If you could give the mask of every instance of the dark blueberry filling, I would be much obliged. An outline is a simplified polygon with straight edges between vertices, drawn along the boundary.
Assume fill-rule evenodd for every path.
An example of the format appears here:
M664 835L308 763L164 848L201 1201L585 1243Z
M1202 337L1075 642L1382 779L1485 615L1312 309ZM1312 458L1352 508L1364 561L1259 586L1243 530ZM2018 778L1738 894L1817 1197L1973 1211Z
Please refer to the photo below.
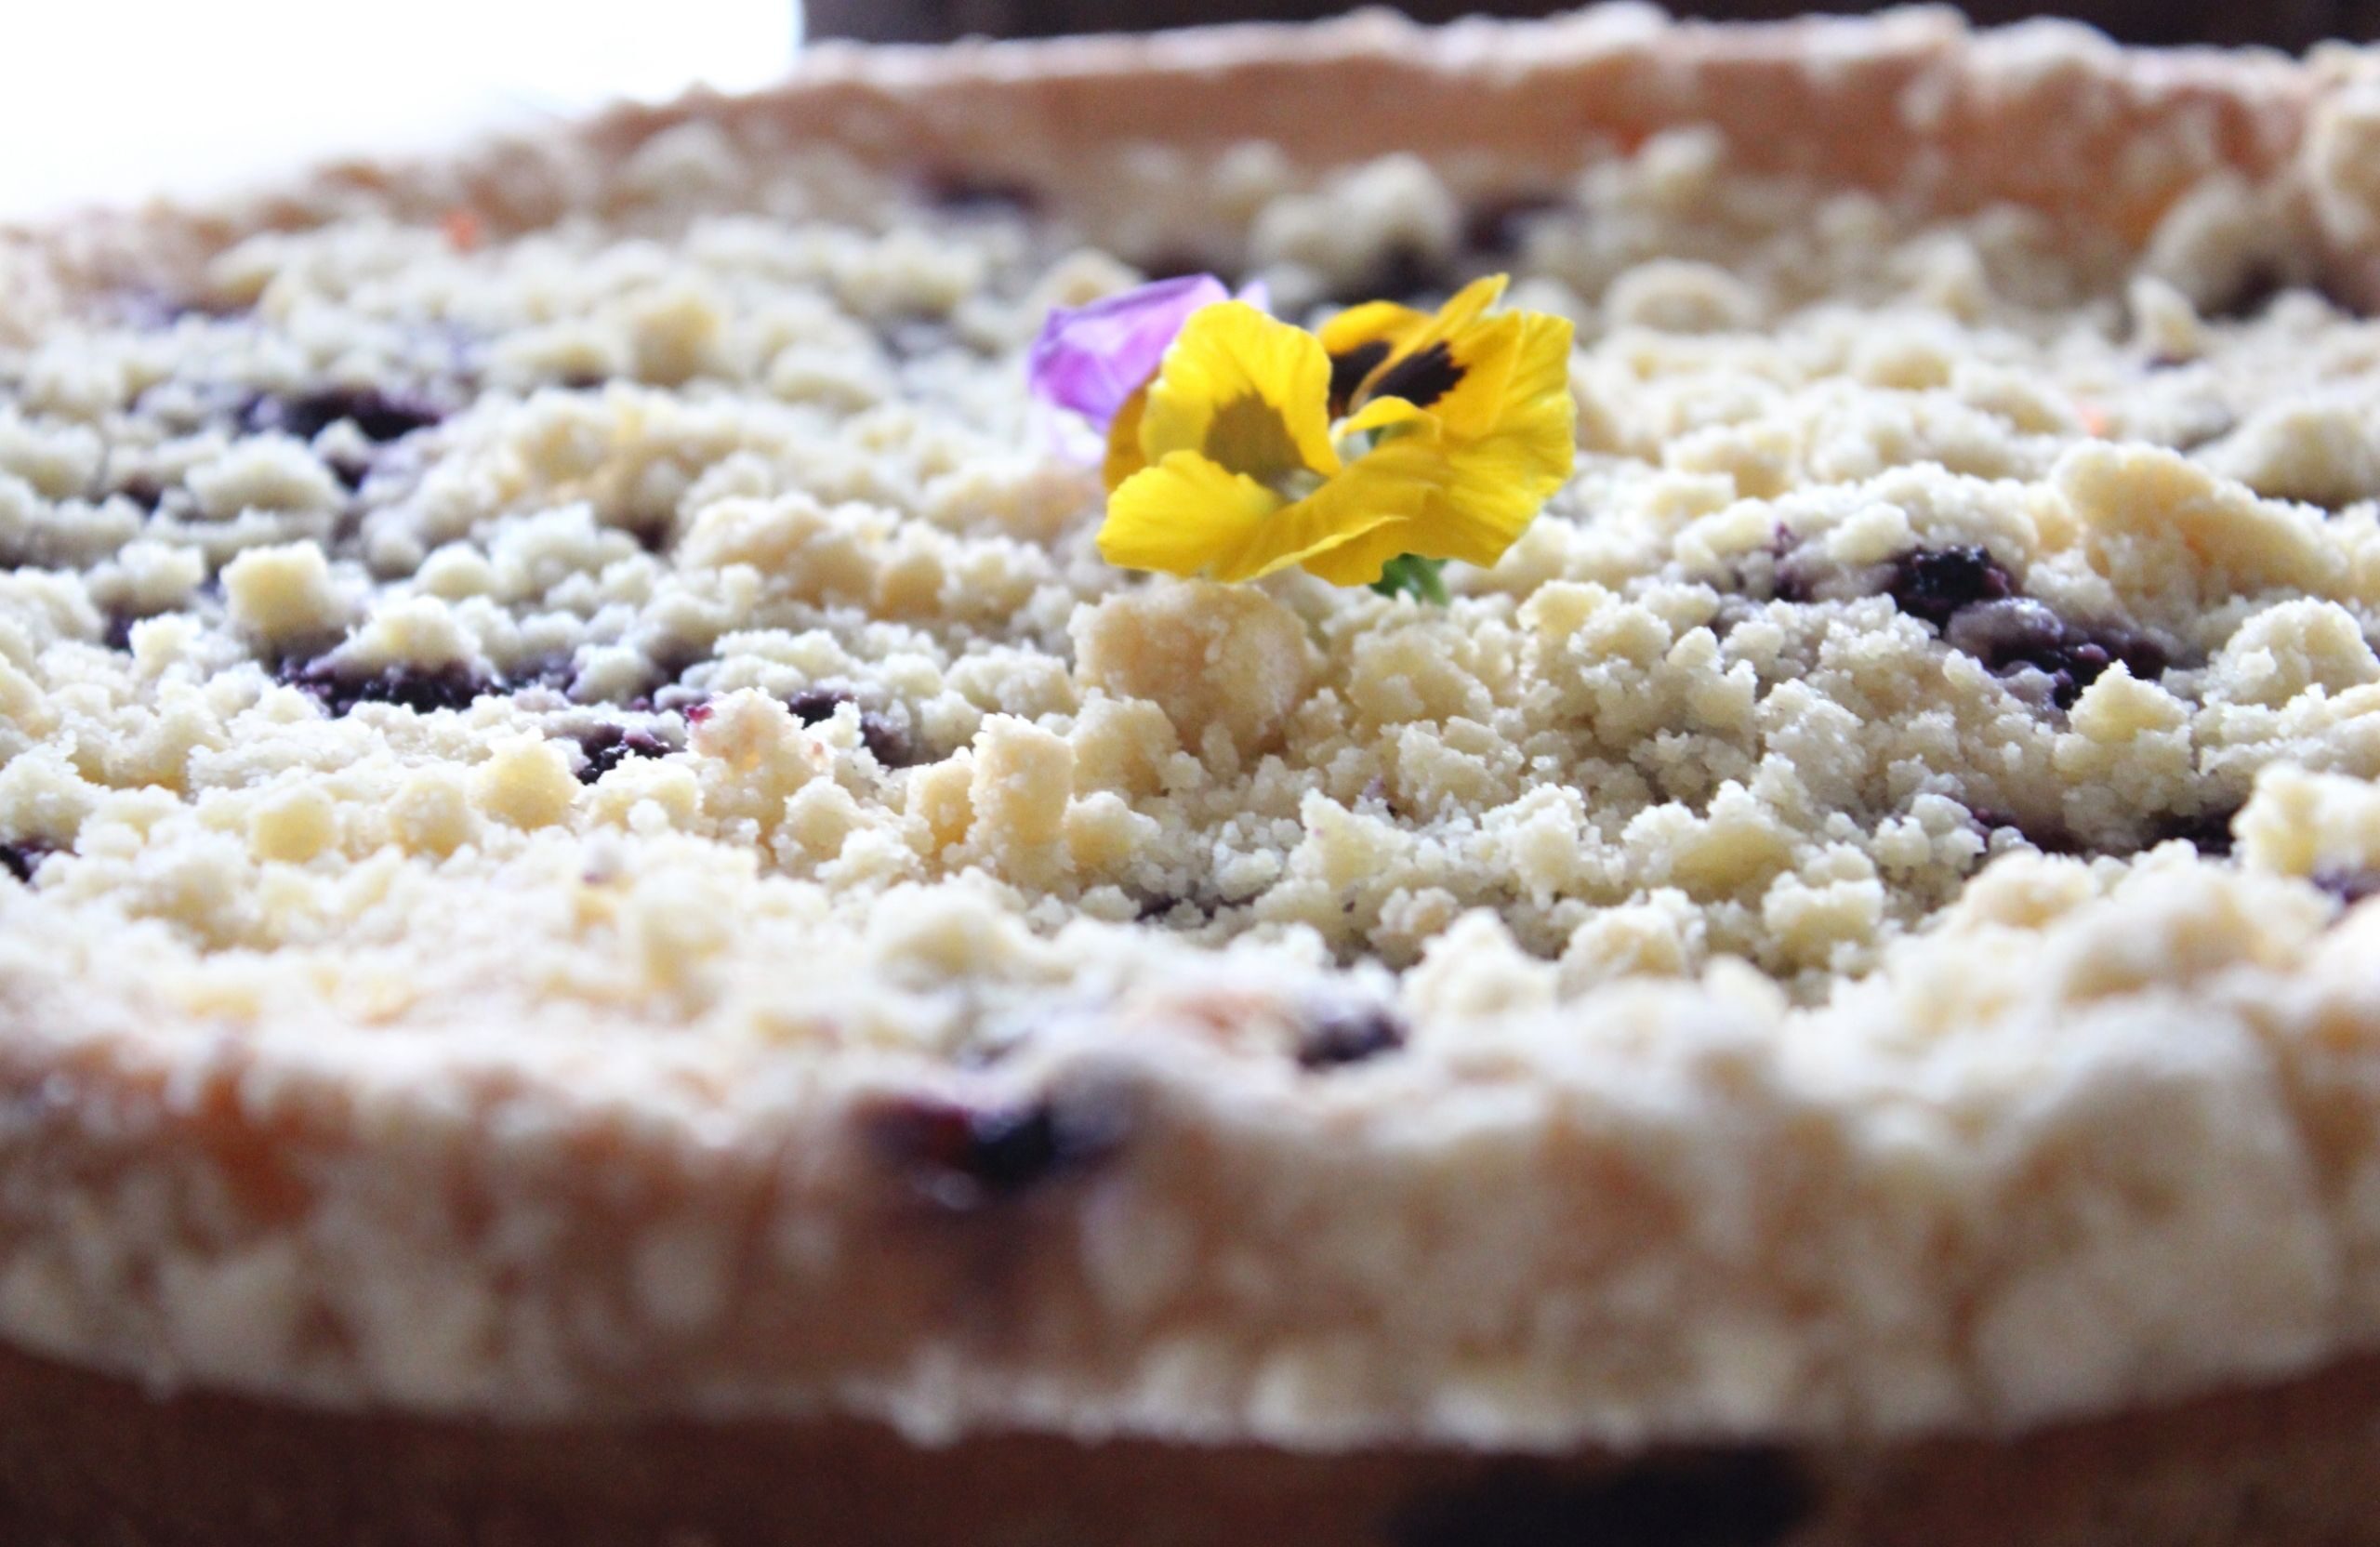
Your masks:
M1236 269L1208 255L1181 248L1163 249L1149 257L1138 266L1150 281L1209 275L1216 277L1227 287L1236 291L1241 288L1241 276Z
M1983 547L1971 545L1939 549L1917 549L1895 560L1890 594L1899 610L1940 628L1959 611L1986 602L2008 599L2016 593L2013 577Z
M1447 293L1452 286L1447 268L1418 246L1408 242L1397 242L1382 254L1377 262L1355 284L1326 298L1343 307L1383 298L1416 304L1426 297Z
M154 512L164 498L164 488L152 479L143 476L128 480L114 491L117 496L126 499L145 512Z
M1746 1448L1739 1451L1649 1460L1601 1476L1569 1479L1539 1468L1503 1467L1450 1493L1425 1496L1389 1526L1388 1540L1395 1547L1776 1547L1809 1520L1820 1502L1814 1486L1788 1454L1773 1448Z
M1995 673L2005 677L2031 668L2046 678L2052 701L2060 708L2069 708L2081 694L2119 660L2137 678L2155 681L2172 663L2167 651L2147 637L2122 629L2087 631L2071 625L2044 604L2027 598L2009 598L1963 609L1942 629L1948 643L1981 661Z
M2161 818L2151 830L2151 844L2180 839L2188 840L2202 855L2214 858L2228 857L2233 852L2235 840L2230 824L2238 810L2237 806L2225 806L2187 816L2170 815Z
M1043 204L1038 190L1024 182L951 172L935 176L928 179L924 192L929 205L948 215L981 216L1032 213Z
M384 393L377 390L327 389L289 397L262 395L250 403L243 416L245 427L252 434L277 430L309 442L324 429L342 420L353 422L365 439L383 443L440 423L444 416L440 410L417 398Z
M1977 809L1970 812L1971 818L1988 838L1991 832L2003 829L2013 831L2043 853L2056 855L2073 855L2086 853L2085 848L2060 823L2027 824L2012 814L1990 809Z
M906 733L886 718L872 712L861 715L861 734L863 743L880 765L887 769L906 768L921 760L919 751Z
M1506 257L1517 251L1531 219L1560 207L1558 200L1546 194L1518 194L1477 205L1469 214L1464 226L1463 244L1469 250L1491 257Z
M633 759L662 757L674 749L669 745L648 733L608 724L587 733L576 738L587 759L577 776L582 784L591 785L614 769Z
M908 767L918 760L917 750L906 734L895 722L873 711L864 711L860 717L861 740L881 766L890 769ZM848 690L813 686L787 700L787 707L806 726L815 725L832 717L841 705L855 702L855 695Z
M2289 286L2289 279L2276 264L2260 262L2253 265L2245 271L2231 293L2208 308L2204 314L2211 320L2236 322L2251 320L2264 312Z
M2380 893L2380 871L2366 868L2321 870L2309 878L2311 883L2350 907Z
M930 1096L892 1100L862 1116L863 1133L872 1152L906 1180L919 1196L938 1208L959 1213L1018 1197L1030 1189L1092 1167L1113 1154L1124 1140L1124 1124L1119 1111L1089 1099L1061 1102L1050 1097L981 1107Z
M1316 1017L1299 1038L1295 1056L1302 1068L1321 1071L1363 1062L1402 1049L1408 1039L1408 1030L1400 1017L1383 1006L1361 1006L1336 1010Z
M19 882L30 884L33 874L43 859L55 851L52 846L36 840L27 839L7 843L0 843L0 868Z
M505 691L502 682L486 680L457 667L432 668L390 666L376 672L350 673L320 659L284 667L279 680L310 694L334 718L344 716L360 704L370 702L398 705L420 713L466 707L478 697Z
M786 701L787 709L805 726L812 726L830 719L841 705L855 701L855 695L847 690L822 687L804 690Z

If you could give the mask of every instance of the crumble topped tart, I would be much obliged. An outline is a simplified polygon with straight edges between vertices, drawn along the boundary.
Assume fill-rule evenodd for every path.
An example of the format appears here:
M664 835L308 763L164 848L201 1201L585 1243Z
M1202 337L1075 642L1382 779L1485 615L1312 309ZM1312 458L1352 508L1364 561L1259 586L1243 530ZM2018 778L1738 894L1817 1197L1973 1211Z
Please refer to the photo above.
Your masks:
M1874 23L1700 30L1624 8L1537 27L1260 29L1158 41L829 56L777 97L638 114L450 168L346 173L234 213L65 227L0 250L0 1336L21 1350L149 1382L468 1418L866 1416L933 1440L991 1427L1324 1448L1393 1442L1516 1448L2001 1432L2316 1368L2380 1334L2380 331L2360 314L2380 215L2380 93L2366 58L2151 60L2050 27L1972 39L1932 12ZM1510 271L1516 300L1575 323L1580 471L1507 556L1436 608L1288 575L1236 588L1131 575L1099 561L1097 476L1061 456L1023 390L1023 354L1048 312L1185 266L1263 279L1286 317ZM1352 103L1408 74L1421 128L1381 105L1267 140L1280 71ZM2025 156L2046 102L2094 158Z

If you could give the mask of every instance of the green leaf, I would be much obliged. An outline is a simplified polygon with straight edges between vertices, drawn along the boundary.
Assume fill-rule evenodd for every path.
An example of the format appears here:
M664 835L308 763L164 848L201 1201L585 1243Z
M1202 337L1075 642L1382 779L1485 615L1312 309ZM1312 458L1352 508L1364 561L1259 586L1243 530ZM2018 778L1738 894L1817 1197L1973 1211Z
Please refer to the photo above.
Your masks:
M1443 606L1451 600L1441 575L1447 562L1408 553L1391 561L1384 566L1381 578L1369 587L1374 592L1390 597L1408 593L1420 601Z

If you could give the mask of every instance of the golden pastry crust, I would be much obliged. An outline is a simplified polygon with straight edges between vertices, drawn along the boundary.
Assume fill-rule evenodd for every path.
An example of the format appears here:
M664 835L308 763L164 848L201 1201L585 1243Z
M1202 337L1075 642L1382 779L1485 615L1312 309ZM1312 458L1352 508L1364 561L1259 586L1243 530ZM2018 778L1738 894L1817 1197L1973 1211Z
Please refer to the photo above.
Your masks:
M2380 919L2317 887L2380 863L2371 753L2373 461L2360 399L2299 406L2191 459L2186 413L2106 362L2206 344L2217 305L2281 238L2328 257L2290 278L2359 294L2375 221L2366 60L2129 55L2056 29L1973 37L1941 16L1712 30L1623 11L1430 34L1386 22L913 53L825 52L781 92L642 112L435 167L344 168L226 213L94 219L1 248L0 338L26 339L9 456L29 543L74 544L65 501L112 465L95 430L156 383L73 331L136 285L247 308L299 338L330 301L483 294L506 337L486 373L511 396L442 427L432 470L344 531L336 445L267 431L139 448L176 480L176 542L64 559L17 590L1 681L11 838L72 850L0 889L0 1337L90 1368L336 1406L522 1419L837 1411L940 1438L988 1426L1242 1444L1522 1448L2004 1431L2324 1366L2380 1337L2380 991L2363 967ZM925 413L835 435L703 394L731 365L803 406L942 401L843 336L918 309L1012 357L1021 318L1113 272L1051 258L1042 288L970 313L1005 238L787 248L701 213L827 221L919 174L1039 189L1033 222L1098 232L1136 261L1219 231L1318 299L1429 212L1568 179L1612 165L1659 251L1531 248L1553 279L1606 278L1584 433L1609 461L1447 618L1398 620L1314 590L1129 589L1082 561L1087 486L1060 468L981 471L1018 418L984 408L948 443ZM1918 546L1987 549L2004 587L2164 632L2167 662L2014 687L1867 584ZM701 694L614 732L670 738L599 774L571 711L633 697L669 654L841 608L917 627L890 647L863 620L730 650ZM625 273L681 242L688 267L592 299L521 270L449 274L456 211L478 244L596 232ZM1945 337L1827 322L1794 266L1882 243ZM2285 311L2210 368L2254 391L2318 358L2343 383L2369 372L2345 318ZM1754 279L1659 242L1735 240L1693 204L1722 183L1755 210L1852 185L1891 195L1787 218ZM765 361L742 361L734 288L780 266L836 299ZM1631 384L1716 373L1753 400L1797 367L1765 327L1823 357L1772 423ZM575 653L550 701L451 694L446 670L531 676L544 628ZM1343 1067L1295 1053L1331 1024L1380 1014L1404 1052ZM2012 209L2054 217L2042 296L1991 289L1990 260L2037 239ZM1266 136L1291 149L1249 176L1170 177ZM2180 842L2248 795L2236 865ZM1426 152L1357 187L1332 173L1393 143ZM1528 760L1597 755L1593 804ZM1723 610L1743 574L1803 621ZM1267 638L1310 639L1302 707ZM892 473L831 461L876 434ZM404 670L415 703L353 708ZM102 602L141 619L105 652ZM294 647L340 638L328 678ZM613 602L648 631L597 637Z

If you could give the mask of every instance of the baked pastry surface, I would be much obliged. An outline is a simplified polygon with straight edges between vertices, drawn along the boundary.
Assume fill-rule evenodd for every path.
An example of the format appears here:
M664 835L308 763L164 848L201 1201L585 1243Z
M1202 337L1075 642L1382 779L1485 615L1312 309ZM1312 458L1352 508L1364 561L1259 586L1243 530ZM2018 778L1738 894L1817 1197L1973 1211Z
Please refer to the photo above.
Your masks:
M2380 912L2357 906L2380 879L2380 329L2364 321L2380 228L2380 90L2365 57L2137 56L2053 27L1972 37L1938 14L1730 31L1613 9L1546 25L1225 31L1165 40L832 54L779 94L633 113L431 167L345 169L230 211L91 218L0 245L0 1339L74 1367L308 1405L522 1422L856 1418L940 1441L983 1430L1298 1448L1861 1443L2015 1431L2315 1371L2380 1336ZM1027 411L1020 355L1047 311L1180 266L1265 278L1288 315L1508 269L1525 303L1577 320L1581 471L1508 557L1439 611L1292 576L1231 588L1116 572L1090 546L1101 495Z

